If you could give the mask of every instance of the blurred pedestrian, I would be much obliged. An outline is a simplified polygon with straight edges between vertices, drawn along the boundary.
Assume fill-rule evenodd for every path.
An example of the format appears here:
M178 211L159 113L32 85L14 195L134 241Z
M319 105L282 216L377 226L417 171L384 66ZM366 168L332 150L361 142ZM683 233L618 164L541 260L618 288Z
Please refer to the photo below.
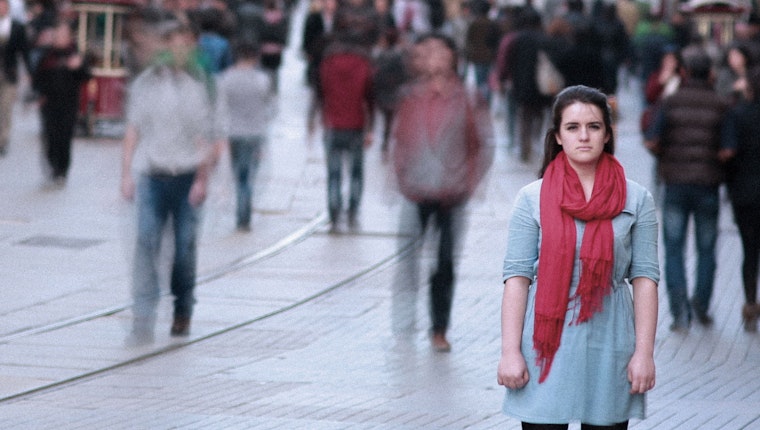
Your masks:
M308 137L310 141L316 131L317 121L317 114L320 108L319 93L319 68L325 48L332 38L334 18L338 5L337 0L312 0L312 9L308 14L304 22L301 49L307 63L306 72L306 81L311 90L311 96L307 116L307 127Z
M519 129L518 139L520 146L520 160L527 163L532 159L533 147L540 139L541 129L545 110L549 105L551 98L539 91L536 80L538 59L538 52L551 53L548 39L543 31L541 15L531 8L524 8L521 17L523 25L505 59L506 65L511 71L513 90L513 96L517 106L518 125Z
M0 157L5 155L8 149L12 122L11 123L13 108L16 98L19 67L19 59L23 60L27 73L31 72L30 51L25 25L11 16L9 0L0 0L0 52L2 56L0 60L1 67L0 72Z
M490 102L491 96L491 91L488 80L488 76L495 61L501 35L501 30L498 24L488 16L492 5L486 0L471 0L471 9L474 19L470 22L466 35L466 57L474 72L476 86L485 100Z
M598 38L603 70L603 78L604 82L601 88L608 96L615 96L618 88L618 75L622 65L631 61L633 54L632 46L624 25L618 17L615 4L605 3L600 0L596 0L595 4L599 9L598 16L594 17L592 26Z
M730 112L726 120L724 139L724 146L730 151L727 155L731 156L727 171L727 187L733 210L734 219L739 231L743 250L742 275L745 303L742 309L743 329L748 332L757 332L757 322L760 315L760 307L757 302L758 266L760 262L760 68L755 68L750 70L747 76L749 98L742 102Z
M123 146L121 192L125 198L137 200L137 236L134 256L132 293L134 301L132 331L127 340L128 345L138 345L152 341L157 306L160 295L158 268L162 234L167 221L171 219L174 236L174 252L170 283L171 292L174 297L174 317L170 332L171 336L188 336L195 301L194 290L196 277L197 237L201 206L206 197L209 176L218 156L221 131L217 128L216 95L212 80L199 60L194 34L188 26L176 19L160 23L165 51L160 53L153 64L136 77L129 88L126 119L127 123ZM133 175L133 167L139 176L136 183Z
M725 178L724 166L719 157L721 149L721 130L728 107L728 102L717 95L710 82L712 62L705 53L695 53L684 57L686 77L676 92L663 100L656 118L645 136L647 148L657 157L657 172L664 185L663 222L663 233L665 248L665 270L670 309L673 320L671 330L684 333L688 331L694 313L701 325L710 326L713 320L708 311L712 295L716 263L715 249L718 233L718 219L720 206L719 187ZM696 282L693 296L689 302L684 258L689 220L692 216L694 220L694 232L697 251Z
M715 88L719 95L730 99L733 105L748 99L747 94L749 90L750 83L747 77L749 71L753 66L753 61L749 49L744 45L740 43L734 43L727 46L724 50L723 58L717 72L715 82Z
M325 130L324 134L327 168L327 203L332 230L336 229L343 205L342 188L342 174L345 156L350 160L350 189L348 203L348 219L350 227L355 225L363 191L364 171L364 148L372 144L373 116L374 103L372 79L372 62L368 47L342 40L342 35L326 49L319 70L319 84L321 107Z
M423 37L415 46L415 64L421 75L400 101L395 124L391 157L400 191L413 206L411 219L402 218L402 222L413 224L413 238L423 239L428 224L433 224L438 237L437 261L430 277L430 295L431 339L433 348L440 352L450 351L451 346L446 336L450 323L455 277L455 251L460 238L464 206L472 195L490 164L492 152L491 128L487 104L468 94L457 72L458 61L454 41L442 36L433 35ZM398 282L393 283L398 290L394 297L394 328L399 335L412 329L414 304L417 286L417 257L413 252L402 266Z
M219 26L222 22L222 12L214 8L208 8L197 11L196 15L199 22L200 32L198 39L198 48L204 59L204 63L210 73L217 74L229 67L233 62L233 55L231 45L229 39L222 35Z
M631 41L638 67L640 84L643 86L651 73L659 68L664 48L669 45L675 43L675 38L673 30L668 23L661 16L650 13L638 22Z
M384 158L387 156L391 129L402 85L409 79L409 74L404 63L404 49L398 42L399 35L397 29L388 27L383 33L378 44L378 48L373 60L373 87L376 106L383 120L381 133L382 137L381 150Z
M255 44L242 42L236 49L236 61L234 66L222 73L218 79L219 95L229 123L229 141L231 161L236 193L236 228L241 231L250 230L252 200L254 180L260 163L269 125L275 111L274 100L270 76L258 67L258 49Z
M259 36L260 52L260 63L262 68L270 74L273 90L276 93L279 87L279 70L282 64L282 59L283 51L287 42L288 24L288 19L286 14L278 0L266 0L264 3L264 9L262 13L263 24Z
M71 161L71 147L76 125L79 108L81 85L91 77L88 65L83 55L79 53L75 45L70 24L62 20L57 23L54 30L51 47L45 51L34 71L32 85L39 95L40 112L42 121L42 134L44 145L44 153L50 169L50 178L54 186L64 186Z
M503 408L505 413L521 420L523 429L567 429L570 421L580 421L582 429L626 430L630 418L645 418L645 393L655 386L654 344L658 310L657 284L659 277L657 242L658 235L656 209L651 194L642 186L626 178L623 168L614 156L614 136L610 109L605 93L583 86L565 88L555 99L551 128L546 133L542 178L522 188L516 198L508 229L508 240L503 272L504 288L502 306L502 344L497 376L499 384L507 388Z

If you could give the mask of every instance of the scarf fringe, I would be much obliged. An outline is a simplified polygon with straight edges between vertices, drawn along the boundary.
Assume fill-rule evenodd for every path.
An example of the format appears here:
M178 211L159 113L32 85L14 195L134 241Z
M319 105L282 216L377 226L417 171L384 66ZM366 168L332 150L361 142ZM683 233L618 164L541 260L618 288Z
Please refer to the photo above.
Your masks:
M534 349L537 353L536 360L536 365L540 367L539 383L544 382L549 373L557 350L560 344L560 338L551 335L554 333L561 332L564 323L564 319L558 319L548 316L537 315L533 338L534 344Z
M611 292L612 262L601 259L582 259L582 271L575 297L580 299L580 310L575 321L576 325L587 321L596 313L603 309L603 303L605 296Z

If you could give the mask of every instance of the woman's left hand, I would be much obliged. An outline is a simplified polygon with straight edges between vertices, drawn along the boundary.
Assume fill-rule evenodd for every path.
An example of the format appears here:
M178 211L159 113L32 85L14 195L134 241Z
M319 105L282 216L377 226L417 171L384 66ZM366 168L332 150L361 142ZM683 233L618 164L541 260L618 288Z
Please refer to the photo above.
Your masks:
M654 388L655 384L655 365L653 357L649 354L634 352L634 353L628 365L628 379L631 383L631 394L642 394Z

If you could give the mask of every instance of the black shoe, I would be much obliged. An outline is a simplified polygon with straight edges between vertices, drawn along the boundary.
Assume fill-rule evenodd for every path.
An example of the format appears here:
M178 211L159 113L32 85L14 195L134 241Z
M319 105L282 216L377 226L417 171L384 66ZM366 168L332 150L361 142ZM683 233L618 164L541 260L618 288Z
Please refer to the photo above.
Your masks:
M188 336L190 333L190 317L180 316L175 316L173 322L170 333L173 337Z
M708 314L706 310L702 310L702 308L696 300L692 298L691 305L697 320L702 326L708 327L713 325L714 321L712 317Z

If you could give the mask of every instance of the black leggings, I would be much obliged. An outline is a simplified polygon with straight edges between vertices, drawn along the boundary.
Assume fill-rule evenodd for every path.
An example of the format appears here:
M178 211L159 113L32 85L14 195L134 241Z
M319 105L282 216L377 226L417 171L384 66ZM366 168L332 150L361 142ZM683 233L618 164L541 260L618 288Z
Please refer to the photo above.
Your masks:
M567 430L569 426L568 424L537 424L522 422L522 430ZM627 430L628 426L628 421L623 422L608 426L601 426L586 424L581 424L581 430Z

